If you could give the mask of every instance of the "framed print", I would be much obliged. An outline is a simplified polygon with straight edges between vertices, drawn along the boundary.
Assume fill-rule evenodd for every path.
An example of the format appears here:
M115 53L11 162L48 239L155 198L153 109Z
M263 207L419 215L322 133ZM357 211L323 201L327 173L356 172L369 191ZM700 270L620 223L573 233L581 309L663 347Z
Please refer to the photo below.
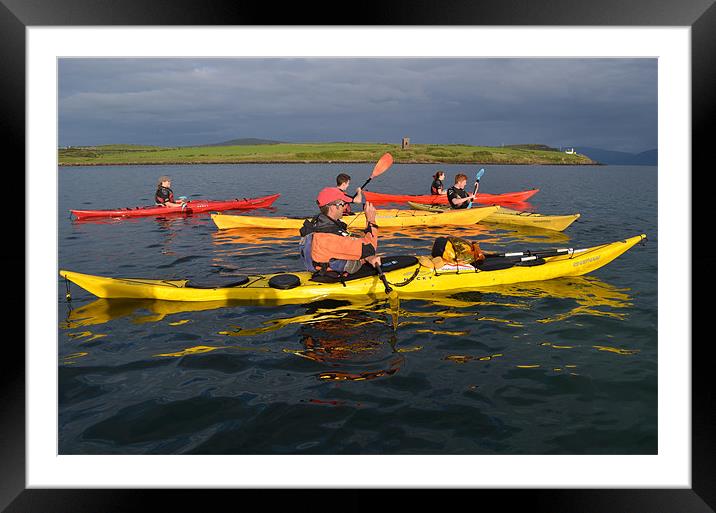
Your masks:
M150 498L186 505L186 488L195 488L199 500L215 492L244 497L292 487L296 495L342 489L355 503L368 504L378 488L454 490L468 497L491 494L504 503L555 511L645 510L712 511L714 504L713 386L708 378L709 343L692 343L692 308L703 315L710 302L692 296L691 272L708 269L708 250L691 244L708 214L692 215L709 202L691 200L692 167L706 167L706 129L713 107L716 8L709 2L632 7L567 3L525 8L509 1L479 6L460 1L445 9L396 3L362 7L352 24L300 19L306 25L284 26L296 8L278 9L270 25L261 6L238 11L234 4L213 4L211 9L175 3L149 10L131 2L99 8L80 1L27 6L6 1L0 8L7 76L3 106L6 140L25 165L24 225L27 255L8 251L6 266L25 268L25 347L8 343L9 372L3 373L2 437L0 505L13 512L73 502L72 511L121 510ZM356 141L391 140L391 159L328 160L327 175L348 171L352 190L367 179L366 199L383 184L407 184L421 168L398 151L416 151L427 136L420 119L457 120L501 151L546 152L561 159L579 158L580 145L554 136L550 147L534 148L527 129L502 142L487 137L509 123L496 111L502 95L524 96L522 125L540 131L556 89L579 97L637 98L610 112L606 103L590 120L610 119L602 130L604 143L620 149L659 150L654 173L624 175L603 190L608 172L590 178L601 195L583 204L610 212L617 197L654 233L651 260L641 257L634 273L622 273L624 288L589 281L572 283L570 290L588 288L574 310L548 310L532 320L533 292L503 298L460 296L461 307L449 301L431 303L442 315L412 303L404 287L421 274L418 264L413 275L381 282L402 296L400 304L355 307L342 303L287 309L274 319L263 310L201 292L189 310L157 295L151 304L90 298L57 270L148 279L148 269L173 289L218 290L274 279L267 287L296 291L278 236L256 242L241 232L222 230L215 216L102 224L67 222L61 218L69 208L101 209L132 200L125 190L142 185L145 176L111 175L117 160L93 168L65 158L102 159L93 149L105 146L127 158L153 151L141 172L153 176L135 204L156 202L162 187L171 205L189 183L219 200L233 179L242 185L241 200L282 192L271 214L307 217L299 196L324 190L302 162L280 161L298 179L286 187L274 161L257 160L264 149L297 138L285 129L293 112L302 115L303 144L327 129ZM241 136L263 138L246 166L240 179L236 160L215 161L217 143ZM482 132L457 108L475 76L482 78L481 114L501 120ZM618 340L625 316L620 309L630 304L650 335L636 348ZM581 343L615 379L601 380L564 356ZM408 110L390 109L405 98L430 97L429 78L440 73L449 86L424 109L417 102ZM156 156L167 147L215 170L213 177ZM354 133L310 112L310 105L322 102L351 121ZM392 321L417 335L402 345L375 325ZM470 322L480 321L485 333L499 333L500 343L481 342L465 318L464 302L471 302ZM575 101L571 114L558 119L578 139L580 110L588 104ZM349 365L338 359L351 332L364 334ZM598 223L583 216L579 221L608 240L617 221ZM428 353L449 378L441 386L418 356ZM570 237L536 232L520 241L563 244ZM441 151L448 153L463 142L445 123ZM383 108L364 119L344 114L362 110L364 96ZM230 285L198 284L202 264ZM507 69L539 69L517 89ZM475 370L506 362L510 369L478 381ZM512 425L498 410L509 406L533 421ZM89 241L113 228L120 237L94 249ZM560 291L545 286L540 308L561 300ZM616 366L638 352L650 355L641 366ZM250 94L228 96L222 86L241 83ZM507 337L527 348L519 360L510 354ZM561 182L535 173L541 192ZM278 264L276 277L257 266L244 261ZM80 171L66 179L58 168L68 162ZM492 249L495 232L481 232L480 243ZM271 122L250 116L266 103ZM554 255L531 255L533 271ZM192 194L177 204L182 210L200 203ZM65 294L82 298L80 306L60 304ZM184 249L209 243L209 257ZM174 139L161 139L169 122L178 129ZM647 276L659 286L639 288L638 276ZM404 121L388 130L385 111ZM256 133L233 134L234 126L252 126ZM116 398L110 406L92 399L105 394ZM650 197L643 212L633 193ZM243 210L243 222L264 212ZM199 127L201 109L213 124ZM555 327L567 317L566 338ZM82 359L96 350L107 360ZM599 340L581 339L592 328ZM482 186L496 173L485 170ZM90 147L81 132L95 136ZM121 141L121 130L136 137ZM461 172L459 161L447 174Z

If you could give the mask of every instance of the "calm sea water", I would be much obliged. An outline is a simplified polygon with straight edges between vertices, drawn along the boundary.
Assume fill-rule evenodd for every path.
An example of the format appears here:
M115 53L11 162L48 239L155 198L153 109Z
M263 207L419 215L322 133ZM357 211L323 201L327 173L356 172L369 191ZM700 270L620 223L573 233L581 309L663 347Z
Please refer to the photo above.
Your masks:
M439 297L432 300L401 300L398 313L385 301L354 303L332 301L265 307L226 303L99 300L72 284L72 302L65 302L65 281L58 278L59 453L69 454L657 454L657 171L656 167L487 166L480 190L495 193L541 188L525 207L544 214L582 213L582 218L562 233L495 225L462 228L406 230L380 233L383 254L429 253L434 237L450 233L477 240L485 250L585 247L645 233L649 239L591 275ZM59 262L62 269L109 276L179 279L300 269L296 237L275 232L217 231L208 214L102 222L75 222L68 217L70 208L111 208L151 204L158 175L171 174L176 196L221 199L282 193L273 209L255 210L252 215L312 215L316 192L343 170L353 177L352 190L369 176L373 165L244 165L59 167ZM427 194L435 168L445 169L449 181L459 171L472 177L477 167L397 164L369 185L372 191Z

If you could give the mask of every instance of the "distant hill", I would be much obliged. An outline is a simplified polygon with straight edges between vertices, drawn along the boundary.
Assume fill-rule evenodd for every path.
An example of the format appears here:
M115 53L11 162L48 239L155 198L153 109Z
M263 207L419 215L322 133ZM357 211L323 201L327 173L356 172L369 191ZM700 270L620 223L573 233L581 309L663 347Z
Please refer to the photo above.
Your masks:
M283 142L279 141L268 140L253 138L243 138L239 139L235 139L227 141L209 144L199 145L195 147L203 147L226 146L237 146L260 145L267 145L280 144Z
M650 150L636 154L632 153L607 150L595 148L583 147L574 147L575 151L603 164L612 165L658 165L658 149Z
M542 144L515 144L511 145L503 145L503 147L518 149L541 151L559 151L558 149Z
M474 164L539 165L595 165L594 161L583 155L569 154L563 152L495 147L460 145L427 145L417 144L403 150L399 144L353 143L293 143L257 145L237 145L235 141L227 141L219 145L200 147L150 147L140 150L133 146L122 145L81 148L58 148L59 165L65 166L92 165L143 165L158 164L167 165L190 164L322 163L367 163L374 165L377 159L388 151L394 155L395 162L410 164Z

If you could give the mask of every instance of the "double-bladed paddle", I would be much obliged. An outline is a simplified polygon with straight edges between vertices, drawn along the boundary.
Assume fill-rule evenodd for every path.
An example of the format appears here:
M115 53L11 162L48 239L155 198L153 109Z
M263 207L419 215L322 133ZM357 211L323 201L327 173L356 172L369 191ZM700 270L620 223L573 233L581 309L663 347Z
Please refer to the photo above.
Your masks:
M398 319L400 304L397 290L392 288L386 278L380 265L376 265L375 267L384 286L391 312L391 316L393 320L393 330L397 331Z
M372 179L378 177L388 169L393 163L393 156L389 153L385 153L378 161L375 166L370 176L362 186L361 190L365 188ZM357 193L352 195L354 199Z
M473 196L477 194L478 186L480 179L483 175L485 171L483 167L476 173L475 186ZM467 208L471 208L472 206L473 201L471 199L470 201Z
M572 248L556 248L554 249L539 250L535 251L527 250L519 252L491 253L486 253L486 256L493 257L512 258L529 259L565 255L572 255L576 251Z
M394 290L389 284L383 272L381 265L375 265L375 268L378 273L380 279L384 285L386 294L390 295Z
M389 153L385 153L377 162L371 174L364 184L362 185L361 190L365 188L372 179L378 177L388 169L390 168L393 163L393 156ZM376 265L375 267L380 279L384 285L386 294L391 298L397 298L397 294L391 286L389 285L380 265ZM356 215L349 225L358 218ZM354 199L357 193L352 195Z
M393 163L393 156L389 153L385 153L377 162L370 176L366 181L361 188L361 190L364 189L371 180L379 176L389 169ZM359 217L357 216L348 224L348 226ZM352 195L347 195L353 198L358 194L357 193Z

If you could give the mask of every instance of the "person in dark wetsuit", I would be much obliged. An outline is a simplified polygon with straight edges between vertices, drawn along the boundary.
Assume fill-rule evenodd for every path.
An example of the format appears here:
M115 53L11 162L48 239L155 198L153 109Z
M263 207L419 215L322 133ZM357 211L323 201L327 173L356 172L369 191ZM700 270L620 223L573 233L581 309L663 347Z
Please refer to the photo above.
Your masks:
M441 171L437 171L433 177L434 179L431 186L431 195L440 195L445 194L443 181L445 177L445 173Z
M455 178L455 184L447 190L448 201L452 209L464 209L468 207L470 201L474 201L475 197L474 193L469 193L464 189L467 182L467 176L463 174L457 174ZM476 182L476 187L479 187L479 182Z
M345 203L344 211L344 215L351 215L351 203L362 203L362 190L360 187L356 189L355 197L352 197L346 193L347 190L350 184L351 177L344 173L340 173L336 178L337 188L343 192L345 197L342 199Z
M158 181L157 189L155 195L155 204L158 206L173 207L180 206L182 207L186 205L186 202L175 202L173 192L171 188L171 179L167 176L161 176Z

